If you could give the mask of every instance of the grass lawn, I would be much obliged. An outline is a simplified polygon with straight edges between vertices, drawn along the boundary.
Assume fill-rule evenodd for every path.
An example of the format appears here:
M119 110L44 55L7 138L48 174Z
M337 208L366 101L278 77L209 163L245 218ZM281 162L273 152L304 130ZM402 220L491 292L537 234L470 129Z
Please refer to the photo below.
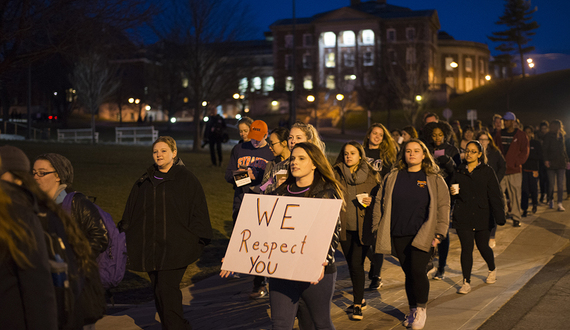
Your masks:
M50 152L62 154L70 160L74 167L74 189L87 195L97 197L96 203L112 215L115 222L120 221L128 195L134 183L153 162L150 147L132 146L48 143L36 142L10 142L9 144L21 148L32 161L40 154ZM210 158L206 148L204 152L193 153L186 150L179 150L179 156L190 170L198 177L205 190L214 234L214 238L199 260L188 268L181 285L186 286L193 282L218 272L232 229L231 213L233 196L233 189L224 179L225 167L210 167ZM152 294L148 285L149 281L146 273L128 272L124 280L118 288L113 289L116 303L134 303L152 300ZM229 158L229 152L224 155L226 162Z

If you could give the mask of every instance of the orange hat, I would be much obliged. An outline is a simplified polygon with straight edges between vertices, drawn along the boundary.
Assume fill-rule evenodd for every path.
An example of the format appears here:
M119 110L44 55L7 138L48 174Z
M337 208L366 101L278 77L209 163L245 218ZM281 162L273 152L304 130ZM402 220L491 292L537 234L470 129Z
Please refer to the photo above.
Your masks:
M266 123L265 122L260 120L256 120L251 124L250 129L248 136L249 139L253 139L257 141L261 141L264 139L268 132L268 128Z

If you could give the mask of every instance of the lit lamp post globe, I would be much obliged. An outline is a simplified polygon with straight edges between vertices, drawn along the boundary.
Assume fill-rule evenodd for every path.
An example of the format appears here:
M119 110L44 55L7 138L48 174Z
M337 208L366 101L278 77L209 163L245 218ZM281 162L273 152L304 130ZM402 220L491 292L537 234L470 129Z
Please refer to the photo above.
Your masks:
M490 75L486 75L485 78L486 81L490 81L491 80L491 76Z
M315 108L314 106L313 110L313 114L314 126L317 127L318 123L316 106ZM315 100L315 97L312 95L308 95L307 97L307 101L312 104Z
M457 68L458 67L458 63L454 62L451 62L450 65L452 68Z
M339 93L339 94L336 95L336 98L340 103L339 107L340 105L341 123L341 134L345 134L345 118L344 105L341 101L344 99L344 95Z

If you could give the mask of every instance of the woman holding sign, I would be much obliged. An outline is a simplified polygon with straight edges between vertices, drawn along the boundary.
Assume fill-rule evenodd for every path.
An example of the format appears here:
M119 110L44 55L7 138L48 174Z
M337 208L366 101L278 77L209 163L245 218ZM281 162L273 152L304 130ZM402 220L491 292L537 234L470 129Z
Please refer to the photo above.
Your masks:
M439 169L425 145L419 140L413 139L403 144L403 152L396 166L384 180L380 192L375 199L373 217L373 227L376 235L375 253L390 253L397 257L405 274L405 287L410 309L409 313L403 323L407 327L415 329L423 329L426 319L426 308L429 292L429 281L425 271L433 250L445 237L448 231L449 220L450 200L447 184L439 173Z
M461 244L461 266L463 274L463 284L457 293L466 294L471 291L470 280L473 261L473 255L474 241L489 270L486 280L487 285L496 282L496 271L493 251L489 244L490 232L497 224L504 225L506 221L504 209L503 196L499 183L493 169L486 164L482 146L476 139L467 143L465 149L465 161L459 167L452 180L450 191L454 202L453 215L454 225Z
M344 188L345 211L341 211L341 230L340 243L348 265L353 286L352 320L363 320L362 309L366 306L364 302L364 292L365 282L364 263L367 253L374 241L372 233L372 201L378 192L379 175L367 161L364 149L357 141L350 141L342 147L334 166L336 177Z
M331 319L330 311L332 298L334 292L336 277L336 270L334 254L339 242L340 228L340 220L338 219L327 257L324 261L321 275L318 281L314 283L303 282L276 278L272 278L270 284L270 294L271 314L274 330L284 329L289 330L293 328L299 302L302 297L311 315L315 329L335 329ZM343 195L338 182L334 176L333 170L322 151L312 143L295 143L290 159L290 166L287 180L275 191L276 195L305 197L342 199Z

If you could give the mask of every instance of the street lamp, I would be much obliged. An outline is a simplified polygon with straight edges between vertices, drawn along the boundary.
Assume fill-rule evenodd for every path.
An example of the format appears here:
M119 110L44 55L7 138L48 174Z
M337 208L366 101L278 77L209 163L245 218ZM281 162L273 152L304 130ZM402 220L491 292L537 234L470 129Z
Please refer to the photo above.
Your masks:
M422 96L420 95L416 95L415 100L416 98L417 103L418 102L422 101Z
M318 123L316 107L313 107L314 115L313 114L314 122L314 126L317 127L317 121ZM307 101L311 104L315 101L315 97L312 95L308 95L307 97Z
M336 95L336 99L338 100L340 105L341 121L341 134L345 135L345 121L344 102L341 101L343 101L345 97L344 95L339 93L339 94Z
M486 75L485 77L486 81L490 81L491 80L491 76L490 75Z
M234 99L236 100L240 98L240 94L238 93L234 93L233 96Z
M132 104L133 102L134 104L134 98L130 98L129 97L128 102Z
M454 62L451 62L450 65L452 68L457 68L458 67L458 63Z

